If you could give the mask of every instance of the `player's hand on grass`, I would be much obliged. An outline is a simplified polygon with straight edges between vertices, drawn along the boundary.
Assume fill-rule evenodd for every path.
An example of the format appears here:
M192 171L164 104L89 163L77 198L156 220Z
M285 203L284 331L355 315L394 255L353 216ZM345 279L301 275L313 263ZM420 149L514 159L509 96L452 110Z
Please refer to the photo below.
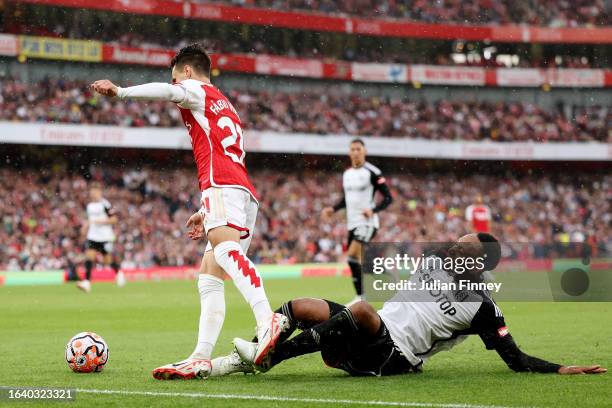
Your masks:
M362 213L366 218L371 218L373 215L373 210L368 208L366 209L364 209Z
M186 223L186 227L190 229L187 233L188 237L194 240L198 240L204 237L204 218L200 212L196 212L190 217Z
M109 80L99 80L94 82L91 86L93 90L99 93L99 94L111 97L115 97L118 92L118 87Z
M558 371L559 374L597 374L606 373L607 369L602 367L599 365L592 365L590 366L562 366Z
M328 207L324 207L321 212L321 216L325 219L329 219L333 215L334 211L333 207L329 206Z

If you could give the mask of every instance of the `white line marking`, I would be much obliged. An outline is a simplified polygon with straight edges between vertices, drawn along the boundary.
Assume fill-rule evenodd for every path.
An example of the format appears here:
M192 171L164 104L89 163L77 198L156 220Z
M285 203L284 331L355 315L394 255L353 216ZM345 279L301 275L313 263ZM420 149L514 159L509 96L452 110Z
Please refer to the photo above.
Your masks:
M133 395L138 396L184 397L191 398L219 399L232 400L248 400L286 402L297 402L327 404L364 405L401 407L429 407L452 408L509 408L505 407L492 405L478 405L458 403L437 403L415 402L397 402L393 401L333 399L305 398L255 395L221 394L189 393L142 391L116 390L80 389L80 388L75 391L87 394Z

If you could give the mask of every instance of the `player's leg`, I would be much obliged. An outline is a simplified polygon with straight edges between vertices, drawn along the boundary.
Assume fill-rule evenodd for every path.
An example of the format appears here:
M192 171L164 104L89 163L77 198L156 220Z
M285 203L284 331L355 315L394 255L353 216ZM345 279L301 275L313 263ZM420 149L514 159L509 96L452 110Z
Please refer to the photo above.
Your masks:
M315 305L312 301L293 308L299 313L299 317L308 319L314 317L319 320L317 324L277 346L270 360L270 367L290 358L318 351L324 352L339 360L343 360L350 350L348 345L355 343L357 339L367 339L378 333L381 323L377 313L370 305L365 302L356 303L350 309L336 303L327 301L318 301ZM314 320L305 320L311 322Z
M420 365L414 367L396 346L391 337L389 331L376 311L369 303L362 301L351 306L349 310L358 326L358 331L350 334L348 338L342 336L342 330L346 330L350 333L348 326L335 331L336 337L334 337L334 329L327 328L327 333L333 335L322 341L322 356L328 364L345 371L354 376L381 376L394 375L420 371ZM337 352L337 344L341 346L344 356Z
M108 242L104 244L104 261L105 265L109 265L114 272L117 285L121 287L125 286L126 281L124 273L120 269L120 263L117 254L113 251L113 242Z
M330 315L330 309L329 304L333 303L326 300L311 298L301 298L288 301L275 310L275 313L282 314L288 318L288 325L279 337L277 344L280 344L290 337L296 329L306 330L319 323L329 319ZM256 344L258 340L256 336L251 340Z
M347 251L347 261L351 272L352 280L356 293L356 297L349 305L355 302L362 300L363 293L362 284L362 274L361 259L362 243L355 238L354 234L356 230L352 230L350 236L350 240Z
M226 310L224 292L224 270L216 263L211 246L207 246L207 250L203 257L198 280L198 289L200 297L201 310L197 345L190 357L191 358L206 359L211 360L213 350L221 331L224 322Z
M377 229L373 226L364 225L351 230L349 234L349 242L347 252L347 261L350 268L353 281L357 295L353 300L346 305L349 306L357 302L365 299L365 295L363 292L362 257L363 246L369 242L375 236Z
M309 298L302 298L287 302L279 308L280 312L286 315L290 322L290 329L283 332L282 337L283 341L279 340L273 353L269 354L262 362L256 365L257 369L264 372L283 361L294 357L319 351L320 347L317 336L310 330L318 324L326 321L346 308L336 303L325 300ZM234 342L238 353L244 361L253 363L255 352L255 343L236 338ZM304 331L291 339L286 341L293 329L297 327Z
M94 264L96 262L99 251L93 248L88 248L86 252L85 269L85 280L87 281L91 281L91 276Z
M237 288L250 306L254 314L257 324L258 347L256 360L260 361L275 345L280 335L287 324L287 318L272 311L263 286L263 282L253 263L246 255L250 236L253 232L257 210L257 205L248 192L239 189L227 188L210 188L204 192L203 198L206 215L205 228L209 241L212 245L216 262L232 279Z
M253 365L242 360L235 348L229 355L214 358L211 362L211 367L212 365L210 376L215 377L224 376L236 373L252 374L256 372Z
M213 370L211 359L213 350L222 328L225 316L224 284L223 280L224 272L215 261L211 245L208 243L201 263L198 281L198 289L200 296L201 310L197 343L193 352L186 360L156 368L153 372L153 377L162 380L207 378ZM219 360L216 367L221 367Z
M77 287L87 293L91 292L91 276L92 270L98 254L100 250L97 245L100 244L92 241L88 241L85 256L85 260L84 264L85 268L85 279L80 280L77 284Z

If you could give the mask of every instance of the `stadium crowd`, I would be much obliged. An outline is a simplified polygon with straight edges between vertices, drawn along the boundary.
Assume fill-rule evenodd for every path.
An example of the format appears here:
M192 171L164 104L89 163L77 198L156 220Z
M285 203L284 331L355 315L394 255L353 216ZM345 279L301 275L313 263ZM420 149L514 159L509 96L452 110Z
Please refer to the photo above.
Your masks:
M550 112L531 104L519 102L487 102L442 100L435 103L403 99L337 93L323 94L314 92L300 93L231 90L228 95L240 114L245 128L283 132L296 132L322 134L340 134L420 138L440 140L459 140L532 141L545 142L572 141L580 142L595 141L612 142L612 111L608 106L574 107L567 104ZM129 126L133 127L156 126L164 127L183 126L179 111L170 103L159 102L125 101L100 97L92 94L86 83L60 80L45 80L38 83L29 83L9 78L0 81L0 120L15 121L96 124Z
M280 9L284 10L297 9L325 13L339 13L364 17L388 18L392 17L432 23L489 24L509 24L513 23L559 27L586 25L609 25L609 17L604 0L513 0L441 0L435 1L417 0L267 0L225 0L221 2L237 5Z
M381 214L381 227L376 241L441 242L454 239L471 228L464 215L466 209L480 194L492 211L492 232L505 242L530 243L522 254L530 257L545 256L557 246L573 242L587 242L593 245L595 254L612 253L611 227L612 177L593 174L574 174L570 176L462 175L443 173L424 176L407 173L388 175L387 179L395 199L393 204ZM0 169L0 270L65 268L83 261L84 236L81 230L88 198L88 183L83 177L58 165L32 170ZM190 241L185 235L184 222L199 205L199 195L193 181L197 178L192 170L149 168L132 169L92 166L89 170L92 179L104 182L105 196L118 212L116 252L123 258L122 267L127 268L161 265L194 265L198 263L205 243ZM262 199L256 229L250 252L255 263L329 262L341 259L346 236L343 212L327 222L318 217L321 209L336 202L342 193L340 172L313 171L286 173L270 170L257 170L252 177Z

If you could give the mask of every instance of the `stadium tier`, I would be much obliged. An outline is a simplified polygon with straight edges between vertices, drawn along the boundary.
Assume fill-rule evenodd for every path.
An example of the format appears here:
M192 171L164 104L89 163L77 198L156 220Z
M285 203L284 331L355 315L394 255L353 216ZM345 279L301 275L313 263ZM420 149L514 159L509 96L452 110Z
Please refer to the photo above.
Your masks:
M468 141L487 140L505 142L608 142L612 141L612 111L606 106L560 106L547 110L529 103L513 102L469 102L447 101L430 102L398 98L377 96L365 97L358 94L328 95L315 92L297 92L241 91L230 88L228 94L244 121L246 129L262 130L286 133L381 136L416 138L436 140L464 140ZM94 95L86 82L48 80L33 84L6 78L0 84L0 120L9 121L111 125L134 127L179 127L183 125L179 111L170 103L113 100Z
M190 42L203 41L211 52L218 54L279 55L296 58L343 62L366 62L416 64L455 65L460 66L542 68L606 68L609 64L606 46L592 44L576 46L541 45L537 47L519 42L502 44L483 41L450 40L446 41L423 39L419 42L403 39L345 35L317 32L213 22L203 24L198 21L174 19L171 24L162 24L163 17L149 16L141 19L128 14L98 13L87 10L52 9L53 17L27 8L12 11L19 16L5 22L2 31L14 34L59 38L101 41L107 45L135 50L141 49L154 51L158 53L169 52ZM100 26L112 28L101 31ZM131 26L129 32L121 28Z
M325 13L337 13L370 17L397 18L428 22L454 22L462 24L502 24L515 23L551 26L606 25L610 23L604 0L557 1L535 0L509 1L471 0L466 1L446 0L433 2L422 0L344 0L340 1L326 0L317 1L293 0L226 0L222 3L249 7L272 8L283 10L295 9Z
M420 65L463 65L480 67L561 68L609 68L609 40L612 36L604 21L586 28L564 29L556 28L546 35L539 27L532 33L524 26L507 28L511 35L504 37L485 30L493 27L448 26L419 23L407 37L400 34L410 23L393 23L386 20L365 20L362 25L348 21L340 23L340 27L355 27L349 30L337 32L326 16L275 11L263 8L243 8L219 4L181 3L152 0L140 3L140 8L129 2L49 1L8 2L0 23L0 32L101 42L98 59L120 62L148 63L139 53L155 53L148 60L152 64L186 43L204 40L209 50L233 61L217 65L222 69L246 71L245 62L232 54L289 57L287 61L278 61L278 65L304 65L295 58L312 60L311 65L329 63L327 70L338 71L336 78L347 79L345 62ZM42 52L35 52L36 42L34 38L19 40L18 53L25 56L58 58L58 43L40 46ZM389 36L381 37L383 29L366 30L384 22L397 25L388 29ZM450 4L438 4L439 11L462 6L462 1ZM72 58L79 58L79 45L65 49L73 51ZM404 4L402 8L412 9L428 5L425 1L422 5ZM91 62L96 60L91 43L87 53ZM480 14L486 19L486 5L480 4ZM310 76L325 77L330 75L315 75L316 69L309 67ZM318 17L325 20L310 27L306 23L316 21ZM565 34L563 30L587 30L582 34L572 31ZM495 81L489 78L482 84L495 85ZM523 10L533 10L526 4L517 7ZM412 80L426 83L416 74ZM284 72L290 75L299 70L295 68ZM353 10L376 8L358 5L357 9ZM491 7L496 8L501 3L493 2ZM552 3L547 5L547 11L554 8ZM394 76L402 77L407 74L400 72ZM367 27L365 32L359 31L360 26ZM267 64L263 59L254 64ZM565 4L559 7L565 10L569 7ZM270 6L282 6L276 2ZM568 80L556 81L562 84Z
M182 226L191 213L199 207L199 196L194 189L195 171L183 168L158 169L152 166L142 169L113 165L93 165L86 170L89 180L71 170L66 162L51 159L55 163L46 170L0 168L0 212L3 216L0 231L0 270L60 269L83 262L81 229L90 180L102 181L105 186L105 196L113 205L119 217L116 249L123 259L123 268L176 265L197 265L204 244L185 240ZM570 242L586 242L593 246L593 256L610 256L612 181L611 176L584 173L574 174L520 176L511 172L497 175L460 175L454 172L439 171L428 175L409 172L388 174L387 179L395 201L384 214L376 242L442 242L470 231L472 226L466 219L466 210L480 195L492 211L492 232L506 243L528 243L529 250L516 257L547 257ZM346 227L343 223L321 220L321 208L337 201L341 192L340 173L332 174L323 170L299 170L284 172L263 169L262 163L272 163L273 157L264 157L254 163L253 181L261 197L261 208L251 249L252 259L257 263L334 262L342 259Z

